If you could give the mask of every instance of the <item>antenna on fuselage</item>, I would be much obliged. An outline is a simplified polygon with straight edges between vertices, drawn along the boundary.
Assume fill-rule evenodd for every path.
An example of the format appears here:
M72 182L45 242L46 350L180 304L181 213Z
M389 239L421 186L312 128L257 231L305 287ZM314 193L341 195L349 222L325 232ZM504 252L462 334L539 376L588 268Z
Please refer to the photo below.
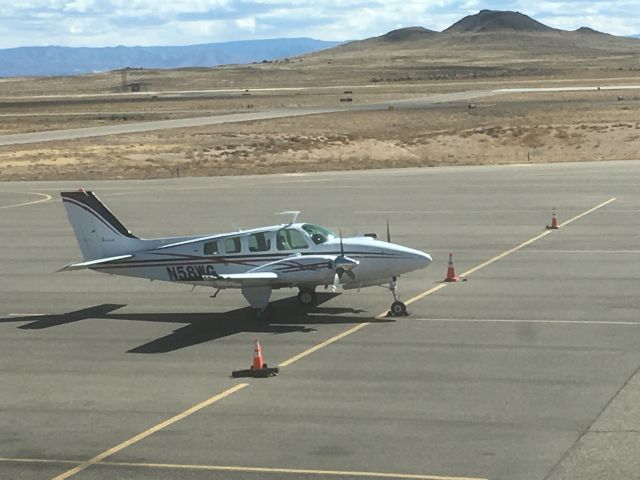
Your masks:
M281 212L277 212L277 214L282 215L292 215L292 218L289 224L295 224L300 213L300 211L283 211Z

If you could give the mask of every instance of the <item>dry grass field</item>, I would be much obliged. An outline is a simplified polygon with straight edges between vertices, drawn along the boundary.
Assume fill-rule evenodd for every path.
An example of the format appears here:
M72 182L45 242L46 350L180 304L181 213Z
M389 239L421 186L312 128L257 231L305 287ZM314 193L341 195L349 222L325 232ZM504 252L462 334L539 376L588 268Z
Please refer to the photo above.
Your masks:
M466 102L442 104L419 110L347 112L96 138L63 142L0 147L0 180L140 178L159 178L180 175L194 176L355 169L390 167L601 160L638 158L640 143L640 90L505 94L474 100L477 108L469 108ZM336 106L345 95L360 104L419 97L437 93L512 87L624 85L640 85L640 41L587 32L438 34L403 32L355 43L311 55L272 63L163 71L131 69L127 80L144 85L140 94L118 94L120 74L116 72L61 78L4 79L0 84L0 135L6 134L265 110L285 107Z
M194 129L179 129L46 144L23 145L1 148L1 180L50 179L158 178L180 175L196 176L420 166L628 159L637 158L640 141L640 92L618 102L616 93L610 91L520 94L489 97L477 101L471 110L466 103L443 104L430 109L365 112L349 112L211 126Z

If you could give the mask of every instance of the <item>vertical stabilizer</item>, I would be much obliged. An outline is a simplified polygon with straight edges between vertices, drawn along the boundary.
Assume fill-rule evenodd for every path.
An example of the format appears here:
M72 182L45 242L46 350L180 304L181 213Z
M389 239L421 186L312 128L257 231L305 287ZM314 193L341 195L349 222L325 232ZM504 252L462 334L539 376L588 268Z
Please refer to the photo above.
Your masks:
M81 190L70 192L60 192L70 222L85 260L91 260L119 255L132 252L140 248L143 241L134 236L106 207L93 192Z

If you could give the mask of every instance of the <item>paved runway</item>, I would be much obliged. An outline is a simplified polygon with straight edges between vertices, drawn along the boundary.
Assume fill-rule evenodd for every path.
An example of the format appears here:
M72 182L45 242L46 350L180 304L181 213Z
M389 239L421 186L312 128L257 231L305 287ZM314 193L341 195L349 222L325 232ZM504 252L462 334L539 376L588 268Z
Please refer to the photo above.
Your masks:
M122 134L127 134L178 128L192 128L210 125L302 116L350 111L385 110L391 106L395 108L426 108L441 103L465 100L493 95L490 91L469 91L432 95L428 97L379 103L342 105L334 107L309 107L283 108L252 112L231 113L176 119L148 121L116 125L67 129L0 135L0 146L38 143L43 142L80 139Z
M410 99L364 104L357 103L332 107L306 107L271 109L258 112L232 113L177 119L150 121L113 125L0 135L0 146L14 145L98 137L113 135L136 133L178 128L190 128L217 124L232 123L340 112L345 111L360 111L385 110L391 107L401 109L414 109L429 108L441 103L465 101L502 94L517 93L558 92L596 90L595 86L569 86L565 87L509 88L490 90L473 90L449 93L442 93ZM639 85L601 86L601 90L629 90L640 89ZM190 98L188 92L177 92L183 94L185 99Z
M640 327L638 214L640 210L640 162L610 162L549 165L439 168L245 177L191 178L157 181L4 183L0 189L0 432L0 477L28 479L341 478L633 479L640 474ZM271 325L256 323L239 292L227 291L210 300L210 290L81 272L52 273L80 256L56 192L80 186L93 189L134 233L144 237L225 231L281 221L273 212L300 208L303 218L351 234L382 230L389 216L393 241L432 253L432 266L401 278L400 286L412 316L393 320L374 318L389 307L391 294L376 288L330 297L309 314L300 311L287 290L276 294L278 315ZM260 337L268 364L284 366L277 378L245 381L228 378L232 370L250 365L254 337ZM443 285L448 251L454 252L457 272L469 280ZM562 228L544 234L555 206Z

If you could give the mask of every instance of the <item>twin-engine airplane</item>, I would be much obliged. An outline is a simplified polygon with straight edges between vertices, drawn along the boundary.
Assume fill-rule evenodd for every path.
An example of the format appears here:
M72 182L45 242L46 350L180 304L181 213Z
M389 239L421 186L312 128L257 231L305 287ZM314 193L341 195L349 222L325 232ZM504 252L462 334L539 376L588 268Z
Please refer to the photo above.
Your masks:
M406 305L397 299L396 282L397 276L428 266L432 259L429 254L390 242L389 230L387 225L387 242L374 239L375 235L344 238L322 227L308 223L296 223L296 215L291 223L215 235L149 239L141 239L133 235L106 207L92 191L61 192L66 211L84 258L83 262L69 264L60 270L90 269L98 272L212 287L219 290L229 288L239 288L250 305L257 310L259 317L269 317L273 311L269 303L272 290L286 287L299 289L298 298L301 304L308 306L316 304L316 287L329 285L334 292L340 284L345 289L379 285L390 289L394 299L389 311L395 316L406 315Z

